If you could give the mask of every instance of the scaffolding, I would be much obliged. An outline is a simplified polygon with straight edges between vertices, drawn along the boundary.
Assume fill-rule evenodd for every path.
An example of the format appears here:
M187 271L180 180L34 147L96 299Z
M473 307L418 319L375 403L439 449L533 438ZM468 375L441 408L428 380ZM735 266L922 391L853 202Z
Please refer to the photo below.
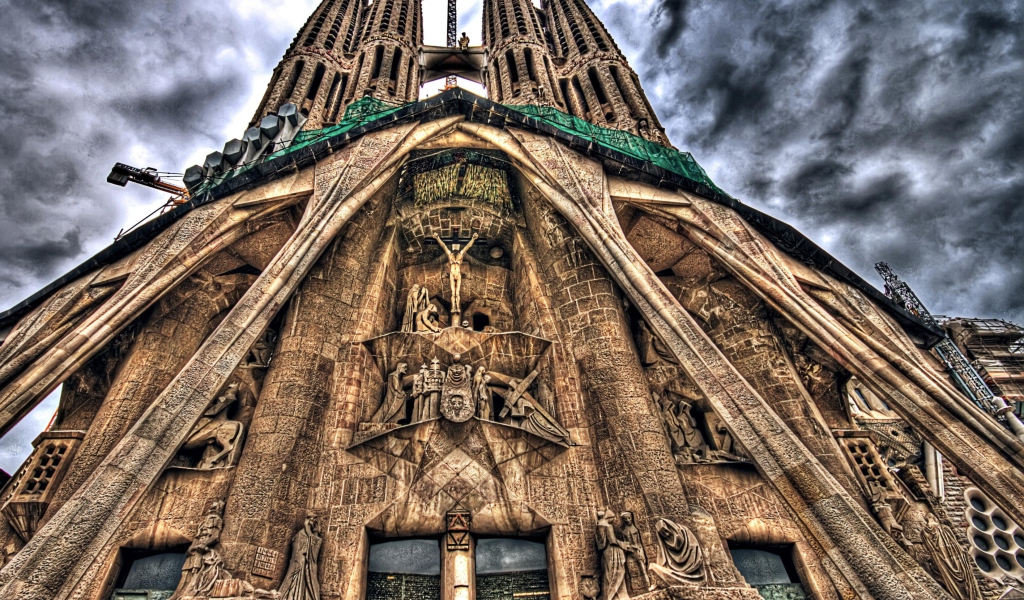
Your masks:
M1019 412L1014 410L1014 405L995 392L987 381L948 335L934 347L935 352L947 367L948 372L955 383L967 397L1022 439L1024 439L1024 425L1019 417ZM909 286L899 278L885 262L879 262L874 266L885 282L884 290L886 295L902 308L916 315L929 324L938 326L938 322L931 314ZM1020 337L1015 344L1020 345Z
M993 393L1004 398L1009 403L1017 403L1019 415L1024 404L1024 328L1011 322L997 319L985 319L954 318L945 320L941 324L953 342L966 357Z

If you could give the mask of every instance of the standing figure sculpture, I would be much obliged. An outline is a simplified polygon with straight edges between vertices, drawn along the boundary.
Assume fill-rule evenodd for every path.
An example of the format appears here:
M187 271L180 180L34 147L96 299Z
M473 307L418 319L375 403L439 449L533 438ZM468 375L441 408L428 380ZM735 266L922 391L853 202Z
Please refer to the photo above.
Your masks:
M288 568L280 589L280 600L320 600L320 586L318 572L318 558L322 543L318 519L315 515L308 515L305 521L303 528L297 532L293 539L292 546L292 551Z
M493 396L489 384L492 378L488 375L484 366L479 366L474 376L474 394L477 404L477 418L484 420L491 420Z
M414 377L412 387L412 412L410 416L410 423L415 423L423 420L424 394L425 382L427 375L427 364L422 364L419 372Z
M959 544L951 528L937 519L934 514L929 513L922 534L924 545L928 550L932 560L932 565L941 577L942 583L951 596L960 600L979 600L982 596L978 583L974 576L970 558Z
M440 413L439 411L441 392L444 384L445 372L441 370L438 358L433 358L429 369L424 376L424 384L420 415L420 420L430 420L438 417Z
M621 527L623 536L623 541L627 555L627 566L629 562L635 562L638 570L643 581L643 589L649 588L651 585L647 572L648 566L648 561L639 530L635 527L633 513L629 511L625 511L620 514Z
M626 557L622 542L617 539L614 526L607 518L608 512L600 509L597 513L597 523L595 535L597 548L601 555L601 600L628 600L629 596L625 588L625 565Z
M695 536L688 528L663 517L657 523L656 528L659 551L658 562L649 565L649 574L652 581L651 590L683 584L694 584L704 579L703 556Z
M417 328L417 322L420 314L427 310L428 305L430 305L428 288L414 283L407 296L406 305L401 328L401 332L409 332L420 331Z
M394 371L387 377L387 390L384 400L370 421L381 423L389 423L399 420L405 416L406 396L403 387L403 379L407 372L407 363L399 363Z
M447 257L449 268L449 282L451 293L451 323L455 324L460 322L459 317L461 314L461 266L465 255L479 237L475 232L467 244L456 255L446 246L438 234L434 233L433 236L444 251Z
M206 591L213 586L209 572L213 569L219 576L218 566L223 565L219 562L219 556L214 548L218 544L223 526L223 518L224 502L217 501L212 504L209 512L200 524L197 531L196 536L186 552L187 557L182 567L182 577L177 590L172 598L195 595Z

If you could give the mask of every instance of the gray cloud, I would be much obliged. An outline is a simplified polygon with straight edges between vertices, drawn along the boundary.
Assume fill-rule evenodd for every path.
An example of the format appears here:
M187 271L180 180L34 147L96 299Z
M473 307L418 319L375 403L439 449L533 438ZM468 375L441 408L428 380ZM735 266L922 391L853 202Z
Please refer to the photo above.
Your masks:
M744 0L662 0L646 10L614 1L596 9L630 57L675 145L692 152L721 187L749 204L792 223L864 277L879 284L872 265L881 259L892 264L937 314L1024 319L1024 261L1021 256L1024 227L1024 10L1020 1L890 3L880 0L769 0L755 3Z

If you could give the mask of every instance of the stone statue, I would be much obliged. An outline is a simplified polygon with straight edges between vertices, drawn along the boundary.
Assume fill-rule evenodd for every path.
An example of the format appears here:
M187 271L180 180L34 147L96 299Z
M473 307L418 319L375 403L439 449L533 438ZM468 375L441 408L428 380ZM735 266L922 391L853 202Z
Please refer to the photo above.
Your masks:
M881 498L876 499L878 500L873 500L871 504L872 508L877 515L881 525L886 532L897 540L901 540L903 528L896 519L890 505Z
M425 308L416 313L414 326L415 332L425 332L436 333L440 331L438 312L437 308L433 303L428 303Z
M271 329L267 329L261 337L256 341L246 357L245 361L240 366L240 368L247 369L268 367L272 358L277 339L277 335L275 331Z
M459 40L459 46L460 50L464 51L468 51L470 44L470 39L464 31Z
M477 404L477 417L483 420L491 420L493 398L491 390L489 386L491 379L484 366L479 366L474 376L474 394Z
M931 557L933 567L941 577L943 585L950 594L960 600L980 600L982 596L971 566L971 561L958 542L952 529L947 525L939 522L934 514L929 513L926 519L926 526L922 532L923 541Z
M597 600L600 593L600 586L596 577L591 574L586 574L580 576L580 590L585 600Z
M234 383L229 385L224 395L219 397L204 414L182 447L185 451L204 449L202 458L197 468L204 470L233 465L236 460L244 427L243 423L227 419L227 409L238 401L238 384Z
M290 562L280 589L280 599L285 600L320 600L320 586L318 572L318 558L322 543L318 519L315 515L309 515L306 519L303 528L297 532L293 539Z
M627 556L627 562L635 562L643 580L643 588L650 588L651 583L647 573L648 565L648 561L639 530L635 527L633 513L629 511L625 511L620 514L621 529L623 537L623 543Z
M597 513L597 523L595 535L596 544L601 556L601 600L628 600L629 596L625 588L625 565L626 557L622 542L618 540L613 524L608 519L608 512L600 509Z
M704 579L703 558L697 539L689 529L662 517L657 523L656 528L659 551L658 561L649 565L649 573L652 583L650 590L682 584L694 584Z
M414 376L412 388L413 407L410 422L415 423L423 420L424 394L424 388L427 375L427 364L422 364L419 372Z
M509 389L506 394L504 406L499 414L499 419L504 419L509 415L511 424L549 441L566 445L571 445L571 440L569 432L537 402L531 401L527 390L539 374L535 369L522 381L510 377L508 381Z
M447 371L441 396L440 411L443 416L450 421L460 423L469 420L476 412L476 404L474 397L473 379L470 366L461 364L461 355L457 354L452 357L454 361Z
M427 288L418 284L413 284L407 297L405 310L403 317L401 332L412 332L416 331L417 318L420 313L425 310L429 304L429 292Z
M708 452L708 446L691 413L692 405L682 400L675 404L667 392L655 398L660 400L661 411L666 430L671 443L673 455L678 463L686 463L705 462Z
M181 597L198 596L209 596L218 582L231 579L231 574L225 569L223 560L215 548L202 555L200 569L190 580L188 584L182 591Z
M452 323L459 323L457 316L461 314L461 266L465 255L479 237L475 232L471 239L457 254L453 254L444 243L436 232L433 236L444 251L448 259L449 269L449 281L451 293L451 303Z
M427 420L437 418L440 414L439 409L441 393L444 383L445 373L440 368L438 358L433 358L430 367L426 372L424 376L424 384L421 408L420 420Z
M653 333L645 321L641 321L639 327L637 338L638 351L642 362L646 365L656 364L660 359L671 364L678 364L678 360L675 357L664 344L658 336Z
M387 389L384 401L373 416L370 421L381 423L387 423L399 420L405 416L406 396L403 387L403 379L407 371L407 363L399 363L394 371L387 377Z
M223 527L223 518L224 502L217 501L212 504L209 512L199 525L196 536L186 553L187 557L182 567L182 577L177 590L171 598L175 600L183 596L203 595L211 589L219 574L219 569L223 564L214 547L218 544ZM210 561L205 560L210 554L214 555Z

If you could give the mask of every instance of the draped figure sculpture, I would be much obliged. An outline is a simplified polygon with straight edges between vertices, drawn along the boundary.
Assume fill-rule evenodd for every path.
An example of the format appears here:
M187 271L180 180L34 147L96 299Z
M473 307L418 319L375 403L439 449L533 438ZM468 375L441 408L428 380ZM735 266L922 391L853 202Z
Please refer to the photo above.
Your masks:
M384 401L372 417L370 421L381 423L388 423L397 421L405 416L406 396L403 387L403 379L407 372L407 363L399 363L394 371L387 377L387 389Z
M931 557L934 570L941 576L941 581L949 594L960 600L981 600L981 591L973 573L970 557L964 552L951 528L937 519L934 514L929 513L926 520L926 526L922 531L922 540Z
M648 569L651 582L651 590L685 584L694 584L704 579L703 558L697 539L689 529L668 519L660 518L656 525L659 554L658 561L649 565Z
M596 544L601 556L601 600L628 600L629 596L625 588L626 556L623 544L617 537L614 526L608 519L608 512L600 509L597 513L597 522L595 536Z
M280 600L320 600L320 587L318 571L318 558L322 543L318 519L315 515L308 515L302 529L297 532L293 539L291 556L288 568L280 589Z
M447 247L438 234L434 233L433 236L446 255L448 260L449 272L449 281L451 293L451 312L452 318L451 322L453 325L460 322L457 316L461 315L461 266L465 255L479 237L475 232L467 244L455 254Z

